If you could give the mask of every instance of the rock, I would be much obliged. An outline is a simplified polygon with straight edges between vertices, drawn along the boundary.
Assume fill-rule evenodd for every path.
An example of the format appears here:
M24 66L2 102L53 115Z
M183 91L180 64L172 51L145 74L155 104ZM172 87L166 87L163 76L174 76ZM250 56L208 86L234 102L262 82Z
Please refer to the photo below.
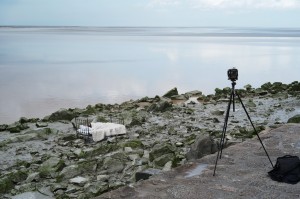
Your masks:
M48 123L44 122L37 122L36 125L36 127L40 128L43 127L47 127L48 125Z
M54 134L52 133L57 132L57 130L49 128L38 128L40 129L30 130L25 134L35 134L36 136L35 140L36 139L47 140L51 134Z
M130 147L124 147L124 152L129 153L133 151L134 150Z
M172 104L165 100L162 100L155 104L153 104L146 110L149 112L163 112L170 109L172 106Z
M108 175L98 175L97 177L97 181L107 182L110 176Z
M136 172L135 176L136 182L141 180L145 180L150 178L151 176L160 174L161 172L162 174L162 170L156 169L147 169L145 170L140 172Z
M296 82L291 83L290 88L289 86L289 91L295 92L296 91L300 91L300 82L294 81Z
M8 174L9 178L11 179L13 183L17 184L25 180L27 180L25 179L29 176L28 175L25 171L19 170L18 171L14 171Z
M163 144L157 144L153 147L151 152L149 154L150 161L154 161L153 160L158 158L166 154L171 154L175 153L176 149L175 147L170 144L165 143Z
M264 90L270 91L269 90L271 89L272 85L270 82L268 82L264 84L260 87Z
M157 167L160 168L164 167L166 163L170 161L173 162L175 160L175 156L174 153L168 153L170 154L165 154L161 156L156 158L153 161L153 163L155 167L156 169Z
M86 191L87 195L87 198L90 198L95 197L100 195L108 190L109 190L109 186L108 183L104 182L96 182L96 183L88 187Z
M7 124L3 124L1 125L0 126L0 132L5 131L7 129L8 125Z
M59 174L59 178L64 179L70 179L81 174L82 172L82 171L78 169L78 165L72 165L65 167Z
M142 149L144 146L142 142L140 140L136 139L137 140L130 140L123 144L124 147L131 147L129 148L134 149L138 148Z
M300 114L294 116L293 117L288 119L287 123L300 123Z
M207 134L202 134L198 135L195 142L191 146L190 150L186 155L187 160L198 159L206 155L208 155L214 153L218 150L216 142Z
M0 180L0 194L2 194L9 193L11 189L15 188L14 187L14 184L12 180L9 177L5 176L7 177L2 177Z
M173 100L187 100L188 98L184 95L174 95L170 98Z
M213 110L215 111L211 111L212 116L213 115L221 116L226 112L223 110Z
M29 174L26 180L26 182L38 182L40 180L40 176L39 172L36 172Z
M122 172L125 167L125 163L122 161L118 159L110 158L112 157L108 157L104 159L102 170L103 169L107 170L108 175L109 174L118 173Z
M170 98L175 95L178 95L178 92L176 87L172 89L165 94L164 93L163 97Z
M167 162L164 166L162 170L165 171L170 171L172 168L172 161L168 161L170 162Z
M251 98L250 100L249 98L248 102L246 102L245 106L249 108L253 108L257 106L256 105Z
M187 98L194 97L198 97L202 96L202 92L197 90L193 90L195 91L191 91L184 94L186 97Z
M13 196L12 199L54 199L54 197L46 195L47 194L43 194L39 192L27 192L17 195Z
M53 113L48 117L50 118L43 118L45 119L49 119L47 120L53 121L66 120L70 121L78 115L78 112L74 111L73 111L70 109L66 110L68 109L61 109L58 111Z
M184 144L181 142L177 142L175 143L176 147L182 147Z
M7 126L6 130L10 131L10 133L18 133L23 130L27 129L30 127L26 124L21 124L20 122L16 122L12 124Z
M21 117L19 120L19 121L21 124L26 123L30 121L29 119L25 117Z
M90 180L88 178L80 177L82 176L77 176L77 177L70 179L69 182L75 185L77 185L82 187Z
M65 165L64 161L57 157L52 157L42 163L39 169L40 177L43 178L55 177L56 174L54 173L59 172L65 167Z
M248 92L252 90L252 86L249 84L248 84L243 87L247 90L245 91L249 91Z

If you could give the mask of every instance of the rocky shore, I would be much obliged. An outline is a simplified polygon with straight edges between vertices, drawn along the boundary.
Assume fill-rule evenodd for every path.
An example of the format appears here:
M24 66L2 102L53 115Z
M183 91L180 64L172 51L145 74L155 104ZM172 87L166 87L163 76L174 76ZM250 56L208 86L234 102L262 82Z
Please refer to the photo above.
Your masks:
M92 198L125 185L132 185L136 183L136 175L153 168L155 172L167 171L191 161L216 152L223 126L224 117L231 88L215 89L215 95L204 96L200 91L192 91L180 95L175 87L163 96L147 97L134 101L130 101L119 104L102 104L90 105L83 109L62 109L42 119L35 118L29 119L24 117L12 124L0 124L0 198L25 198L34 195L38 198ZM286 123L300 123L300 82L295 81L290 84L283 84L279 82L263 84L260 88L252 88L250 84L241 89L237 89L244 103L257 130L261 131L267 128L274 128ZM92 120L102 122L123 120L128 134L121 136L109 137L105 141L87 143L82 139L78 139L71 121L77 116L88 117ZM255 134L240 103L236 100L236 110L230 114L226 138L226 147L251 139Z

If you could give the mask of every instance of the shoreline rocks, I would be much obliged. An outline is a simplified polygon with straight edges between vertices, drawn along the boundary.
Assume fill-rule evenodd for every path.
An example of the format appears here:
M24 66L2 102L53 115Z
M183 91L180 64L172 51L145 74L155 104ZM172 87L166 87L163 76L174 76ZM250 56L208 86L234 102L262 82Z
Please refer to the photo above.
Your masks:
M139 100L125 102L121 104L97 104L93 106L89 105L84 109L62 109L42 119L33 119L21 118L18 122L8 125L0 125L0 183L0 197L4 198L49 187L55 198L91 198L124 185L134 184L137 176L142 175L141 179L148 175L147 171L154 169L158 173L186 164L189 160L199 158L217 151L217 146L222 132L225 112L230 94L230 88L216 89L216 95L205 96L199 91L193 91L180 95L175 87L162 97L156 96L152 98L146 97ZM289 122L299 122L300 104L300 82L295 82L291 84L267 83L256 89L250 85L238 90L249 112L254 124L259 131ZM101 142L85 143L83 139L77 139L71 120L76 116L89 117L91 121L112 122L118 123L122 121L126 126L128 134L121 136L108 138ZM235 113L231 109L226 137L226 147L253 138L253 132L241 105L237 101Z

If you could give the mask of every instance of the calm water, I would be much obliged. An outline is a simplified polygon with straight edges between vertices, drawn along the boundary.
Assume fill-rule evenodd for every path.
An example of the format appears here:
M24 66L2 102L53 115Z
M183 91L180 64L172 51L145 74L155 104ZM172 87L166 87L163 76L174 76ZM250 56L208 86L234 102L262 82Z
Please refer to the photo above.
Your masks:
M31 117L43 117L63 107L85 107L89 104L102 103L119 103L131 99L136 99L146 96L162 95L168 90L176 86L181 94L193 90L199 90L207 94L213 93L216 87L222 88L231 85L227 78L227 69L234 67L239 68L239 79L237 83L237 89L249 83L255 87L269 81L273 82L277 81L288 83L296 80L300 81L300 29L215 28L107 28L71 27L0 27L0 91L1 95L0 108L0 123L10 123L22 116Z

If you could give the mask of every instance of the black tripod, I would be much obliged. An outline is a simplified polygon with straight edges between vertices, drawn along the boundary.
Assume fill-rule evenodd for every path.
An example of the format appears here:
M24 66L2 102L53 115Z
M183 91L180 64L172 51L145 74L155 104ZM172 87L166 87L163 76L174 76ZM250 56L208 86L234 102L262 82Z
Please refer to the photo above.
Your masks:
M235 88L236 82L232 80L232 86L231 93L228 105L226 114L223 128L222 135L219 146L216 160L214 170L213 176L215 176L216 169L218 161L218 159L221 159L222 155L223 148L224 146L226 133L229 115L231 104L232 102L233 106L233 112L235 112L235 101L234 99L235 95L237 96L248 118L254 130L254 131L258 138L273 168L274 168L273 164L267 152L257 131L254 126L250 117L241 99L237 92L236 93Z

